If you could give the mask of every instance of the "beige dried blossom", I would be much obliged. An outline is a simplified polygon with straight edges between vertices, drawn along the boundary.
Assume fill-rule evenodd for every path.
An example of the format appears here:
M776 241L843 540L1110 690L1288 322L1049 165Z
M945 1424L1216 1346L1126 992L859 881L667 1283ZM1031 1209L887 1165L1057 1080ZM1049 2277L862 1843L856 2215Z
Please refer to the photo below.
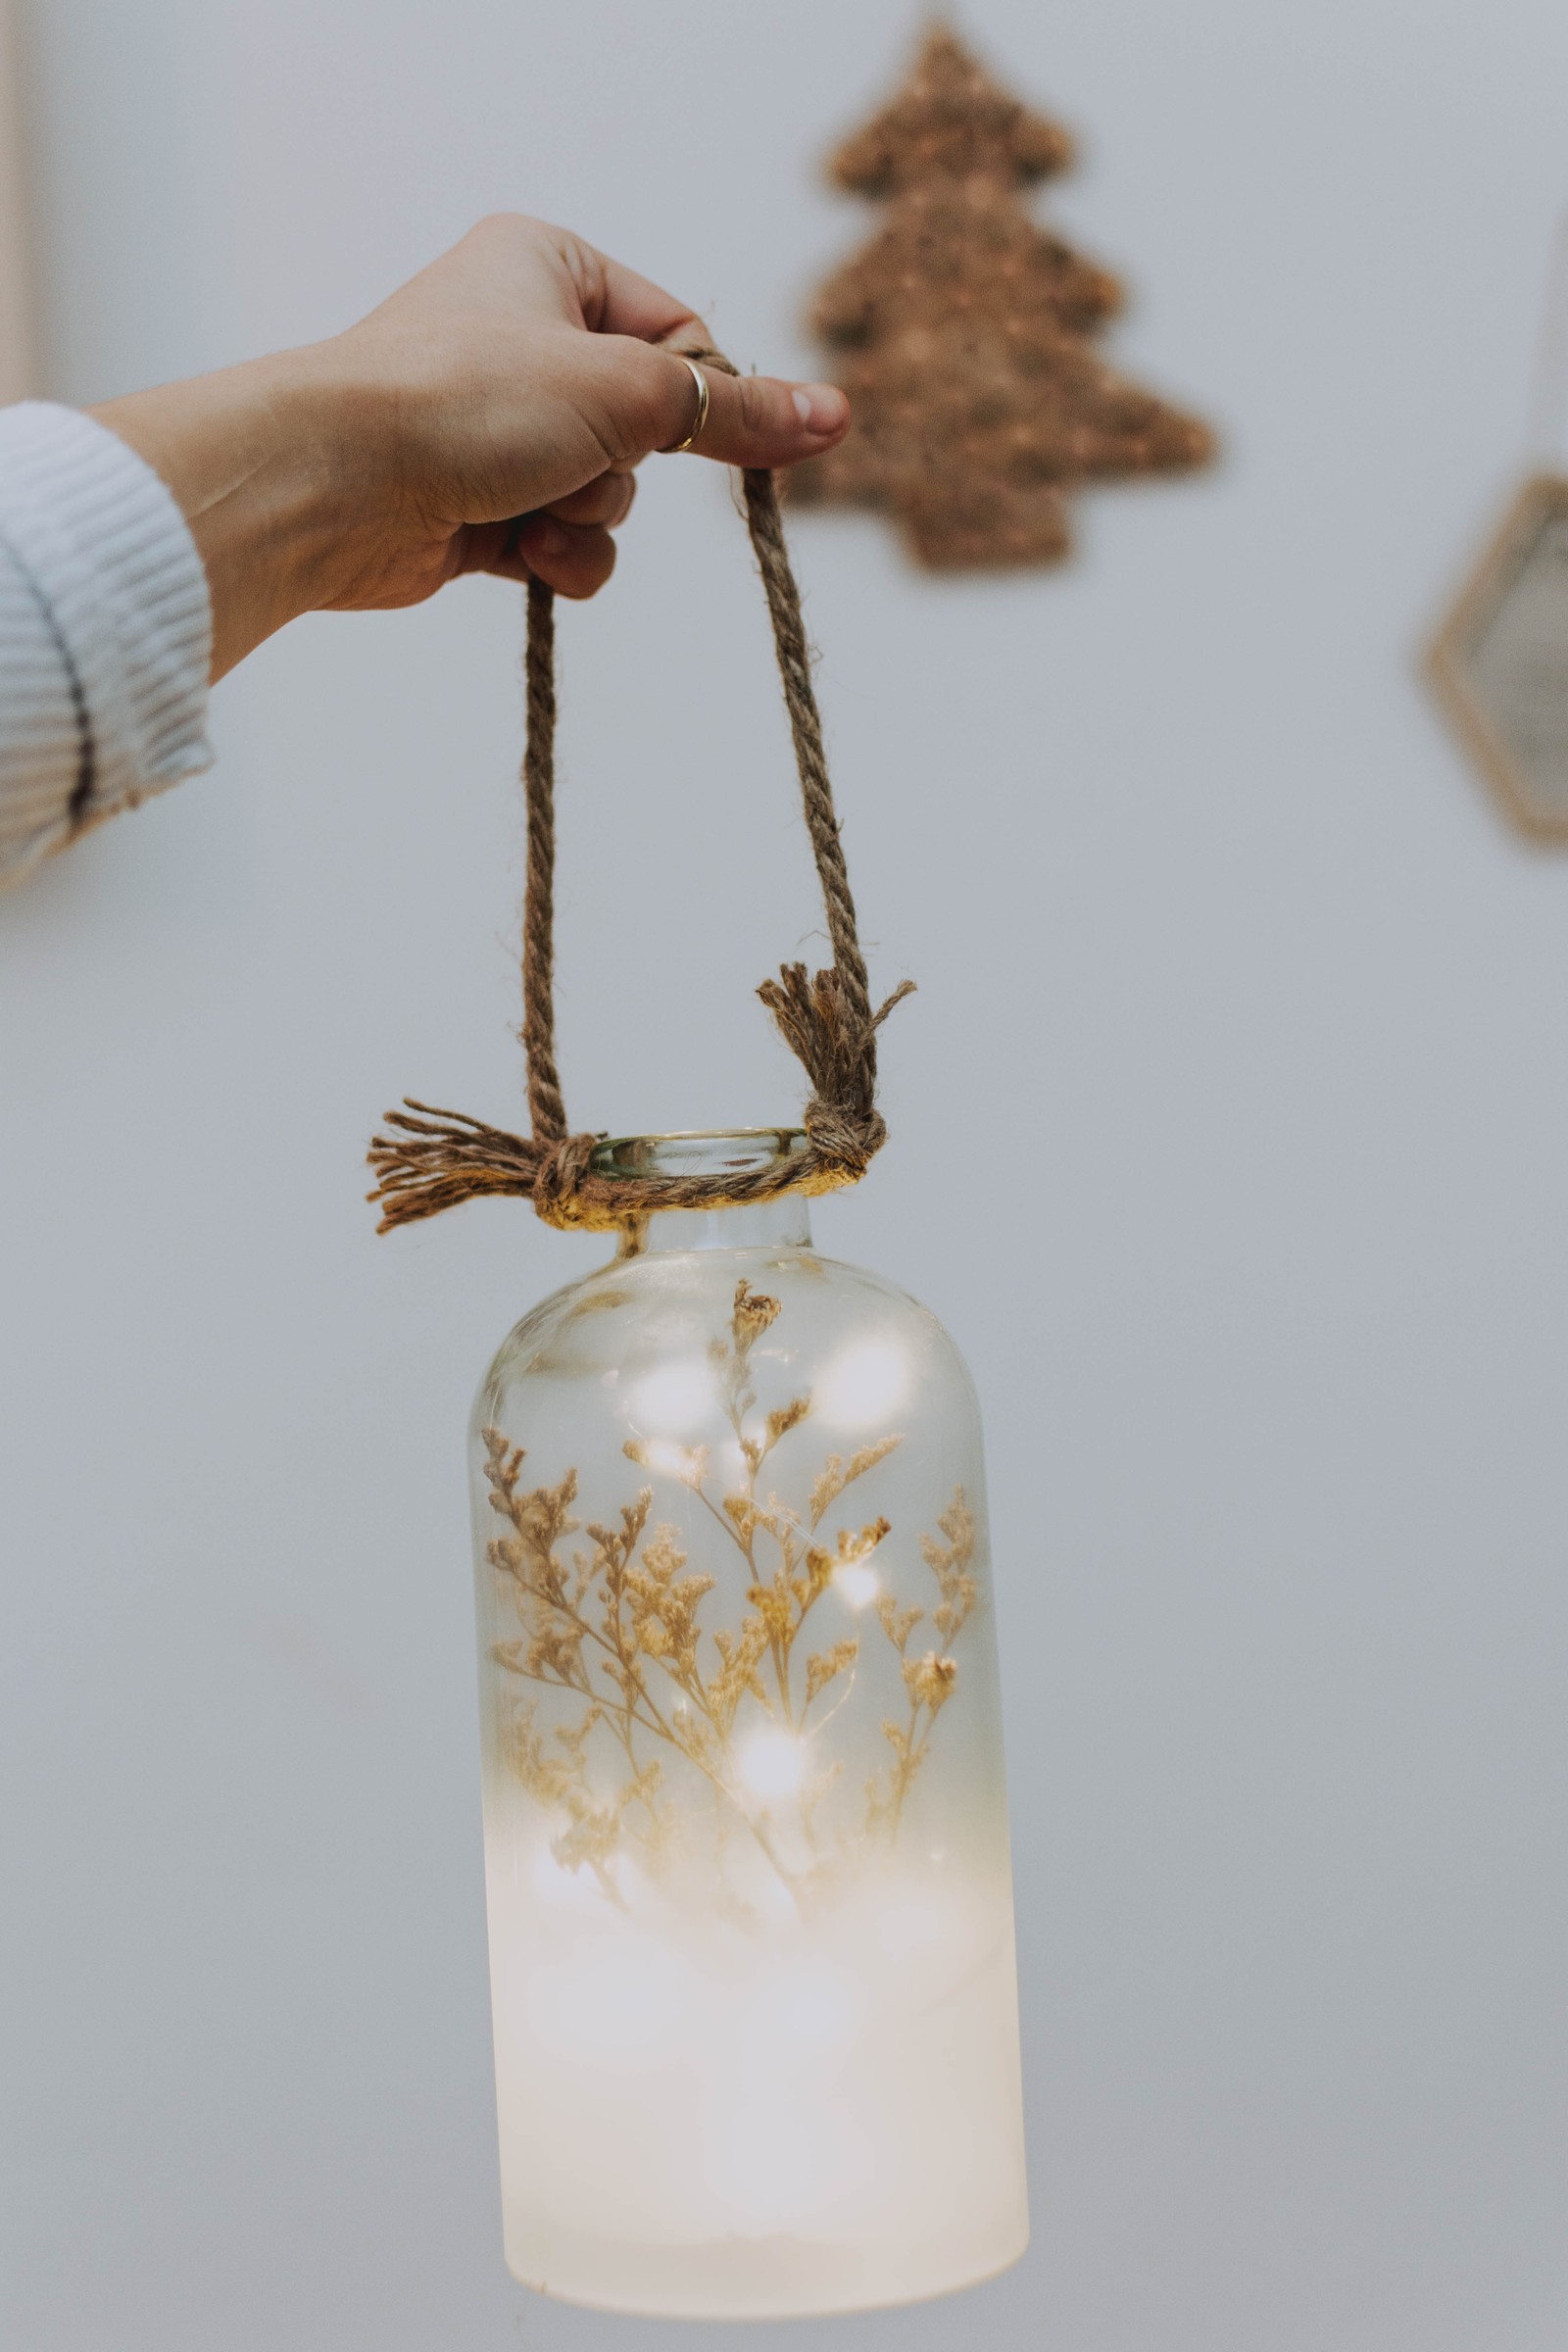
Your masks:
M889 1640L897 1650L904 1653L912 1629L923 1620L924 1611L915 1605L901 1610L892 1594L884 1592L877 1595L875 1603L875 1612Z
M766 1417L767 1450L771 1449L786 1435L799 1425L807 1416L809 1410L809 1398L799 1396L783 1407L770 1411Z
M935 1720L956 1687L957 1665L951 1656L934 1649L912 1660L906 1654L909 1636L924 1614L917 1608L900 1610L890 1594L879 1595L875 1611L886 1635L901 1657L903 1678L911 1702L907 1724L884 1721L882 1731L894 1754L886 1773L873 1775L867 1785L867 1832L896 1834L910 1786L925 1760ZM919 1539L922 1557L937 1579L940 1600L931 1621L946 1646L956 1637L979 1600L979 1587L972 1570L976 1531L961 1486L937 1521L946 1544L926 1535Z
M627 1571L624 1585L631 1604L633 1637L648 1657L670 1663L670 1670L683 1680L695 1671L698 1636L697 1611L702 1599L714 1588L715 1579L705 1574L679 1575L688 1557L679 1547L672 1528L662 1523L642 1548L641 1565Z
M806 1702L808 1707L830 1683L855 1664L858 1656L859 1644L856 1638L846 1638L833 1645L828 1651L808 1656L807 1664Z
M767 1629L759 1616L745 1618L737 1634L720 1627L712 1636L721 1660L719 1671L709 1681L708 1691L714 1725L727 1737L742 1699L750 1694L770 1712L771 1703L756 1669L768 1649Z
M929 1536L920 1537L921 1555L937 1577L943 1599L932 1620L945 1641L951 1641L966 1620L978 1600L978 1583L970 1572L975 1541L975 1525L960 1488L947 1510L939 1515L938 1526L948 1541L944 1546Z
M580 1686L583 1680L581 1654L583 1630L567 1621L560 1624L547 1621L534 1626L527 1646L525 1671L534 1678Z
M781 1311L780 1300L766 1295L753 1292L743 1277L737 1285L733 1301L732 1332L736 1352L747 1353L755 1340L769 1328Z
M952 1693L956 1679L956 1667L953 1659L933 1650L914 1660L906 1659L902 1668L905 1684L916 1705L926 1707L934 1717Z
M722 1507L734 1525L743 1544L750 1542L761 1520L761 1511L754 1496L748 1494L732 1494L724 1495Z
M811 1586L817 1590L824 1589L838 1568L858 1565L864 1562L891 1531L891 1523L882 1515L877 1520L856 1533L846 1529L839 1531L835 1551L830 1552L818 1546L810 1546L806 1553L806 1563Z
M809 1501L809 1525L814 1530L827 1510L849 1485L881 1462L903 1442L901 1435L893 1434L858 1450L846 1464L839 1454L830 1454L812 1485Z

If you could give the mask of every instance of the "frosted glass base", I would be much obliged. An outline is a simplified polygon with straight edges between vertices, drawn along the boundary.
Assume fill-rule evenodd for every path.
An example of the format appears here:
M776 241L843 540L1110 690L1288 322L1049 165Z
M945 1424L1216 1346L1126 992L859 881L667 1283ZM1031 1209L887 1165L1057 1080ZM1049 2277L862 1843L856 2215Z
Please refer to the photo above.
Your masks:
M558 2241L556 2274L529 2271L508 2241L507 2266L519 2283L561 2301L625 2316L723 2321L819 2318L908 2304L974 2286L1011 2267L1028 2248L1028 2221L1020 2214L1011 2244L998 2257L976 2246L970 2265L960 2268L952 2259L939 2265L901 2264L883 2269L805 2239L732 2240L674 2248L632 2248L617 2240Z
M956 2290L1007 2268L1028 2243L1009 1889L1004 1880L881 1877L825 1919L766 1936L612 1907L541 1850L520 1888L514 1846L491 1853L489 1895L496 2015L504 2222L508 2267L525 2284L569 2301L647 2316L724 2319L805 2317L889 2305ZM541 1903L540 1878L556 1873L555 1899Z

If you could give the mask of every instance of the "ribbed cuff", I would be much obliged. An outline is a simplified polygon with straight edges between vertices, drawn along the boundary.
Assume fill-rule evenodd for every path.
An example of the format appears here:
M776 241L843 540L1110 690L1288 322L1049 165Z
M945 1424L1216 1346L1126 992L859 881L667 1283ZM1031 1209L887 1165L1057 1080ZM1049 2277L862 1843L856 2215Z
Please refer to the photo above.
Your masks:
M48 403L30 402L0 410L0 531L30 577L52 619L80 695L82 760L72 811L76 830L208 766L212 756L205 734L211 644L210 598L201 560L176 502L156 473L118 437L82 413Z

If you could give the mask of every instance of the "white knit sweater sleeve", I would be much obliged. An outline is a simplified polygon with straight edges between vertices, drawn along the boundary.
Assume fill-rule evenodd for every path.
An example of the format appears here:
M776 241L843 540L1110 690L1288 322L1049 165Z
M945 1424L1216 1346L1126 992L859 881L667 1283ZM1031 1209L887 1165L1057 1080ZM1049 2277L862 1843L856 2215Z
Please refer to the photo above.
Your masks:
M179 509L159 476L118 437L81 413L43 402L0 408L0 888L18 880L39 859L103 818L211 764L205 729L211 642L210 601L202 564Z

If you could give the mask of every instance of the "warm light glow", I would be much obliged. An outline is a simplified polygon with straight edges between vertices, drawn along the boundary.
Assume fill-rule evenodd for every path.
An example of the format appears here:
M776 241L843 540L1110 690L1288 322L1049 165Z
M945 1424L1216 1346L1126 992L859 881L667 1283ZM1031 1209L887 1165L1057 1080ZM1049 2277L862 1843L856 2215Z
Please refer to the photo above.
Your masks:
M944 1925L941 1908L929 1895L908 1892L893 1894L881 1907L874 1928L876 1943L893 1960L906 1961L917 1954L936 1950L943 1940Z
M897 2301L980 2279L1016 2258L1026 2239L1009 1891L1004 1871L951 1874L935 1894L924 1864L879 1875L811 1918L793 1907L769 1925L693 1915L646 1882L612 1894L590 1871L540 1865L518 1882L506 1841L490 1846L491 1937L508 2258L518 2277L607 2309L760 2318ZM803 1745L782 1734L771 1753L801 1769Z
M587 1869L568 1869L558 1860L547 1842L541 1844L534 1858L529 1875L533 1890L540 1900L551 1906L595 1915L602 1911L603 1893Z
M889 1337L868 1337L851 1342L827 1362L813 1393L812 1417L847 1430L867 1428L891 1417L903 1403L909 1385L910 1362L906 1350Z
M828 2050L843 2047L851 2040L862 2018L866 2000L865 1982L843 1968L813 1960L772 1971L762 1989L762 2003L772 2030L797 2049Z
M656 1439L640 1442L637 1457L645 1466L660 1474L690 1485L696 1473L701 1459L698 1452L667 1440Z
M689 1968L660 1939L648 1935L601 1935L572 1952L569 1961L544 1964L530 1972L524 1990L529 2022L542 2047L560 2059L620 2074L664 2067L678 2058L700 2021L698 1986Z
M740 1749L736 1758L739 1774L748 1791L764 1804L782 1803L799 1794L804 1780L807 1760L804 1744L797 1737L783 1730L767 1729L754 1734Z
M875 1569L862 1563L851 1562L838 1566L833 1575L833 1586L853 1610L859 1612L874 1601L881 1587L881 1581Z
M714 1408L715 1395L711 1368L702 1358L691 1358L661 1365L634 1383L627 1396L627 1413L637 1430L673 1435L701 1428Z

